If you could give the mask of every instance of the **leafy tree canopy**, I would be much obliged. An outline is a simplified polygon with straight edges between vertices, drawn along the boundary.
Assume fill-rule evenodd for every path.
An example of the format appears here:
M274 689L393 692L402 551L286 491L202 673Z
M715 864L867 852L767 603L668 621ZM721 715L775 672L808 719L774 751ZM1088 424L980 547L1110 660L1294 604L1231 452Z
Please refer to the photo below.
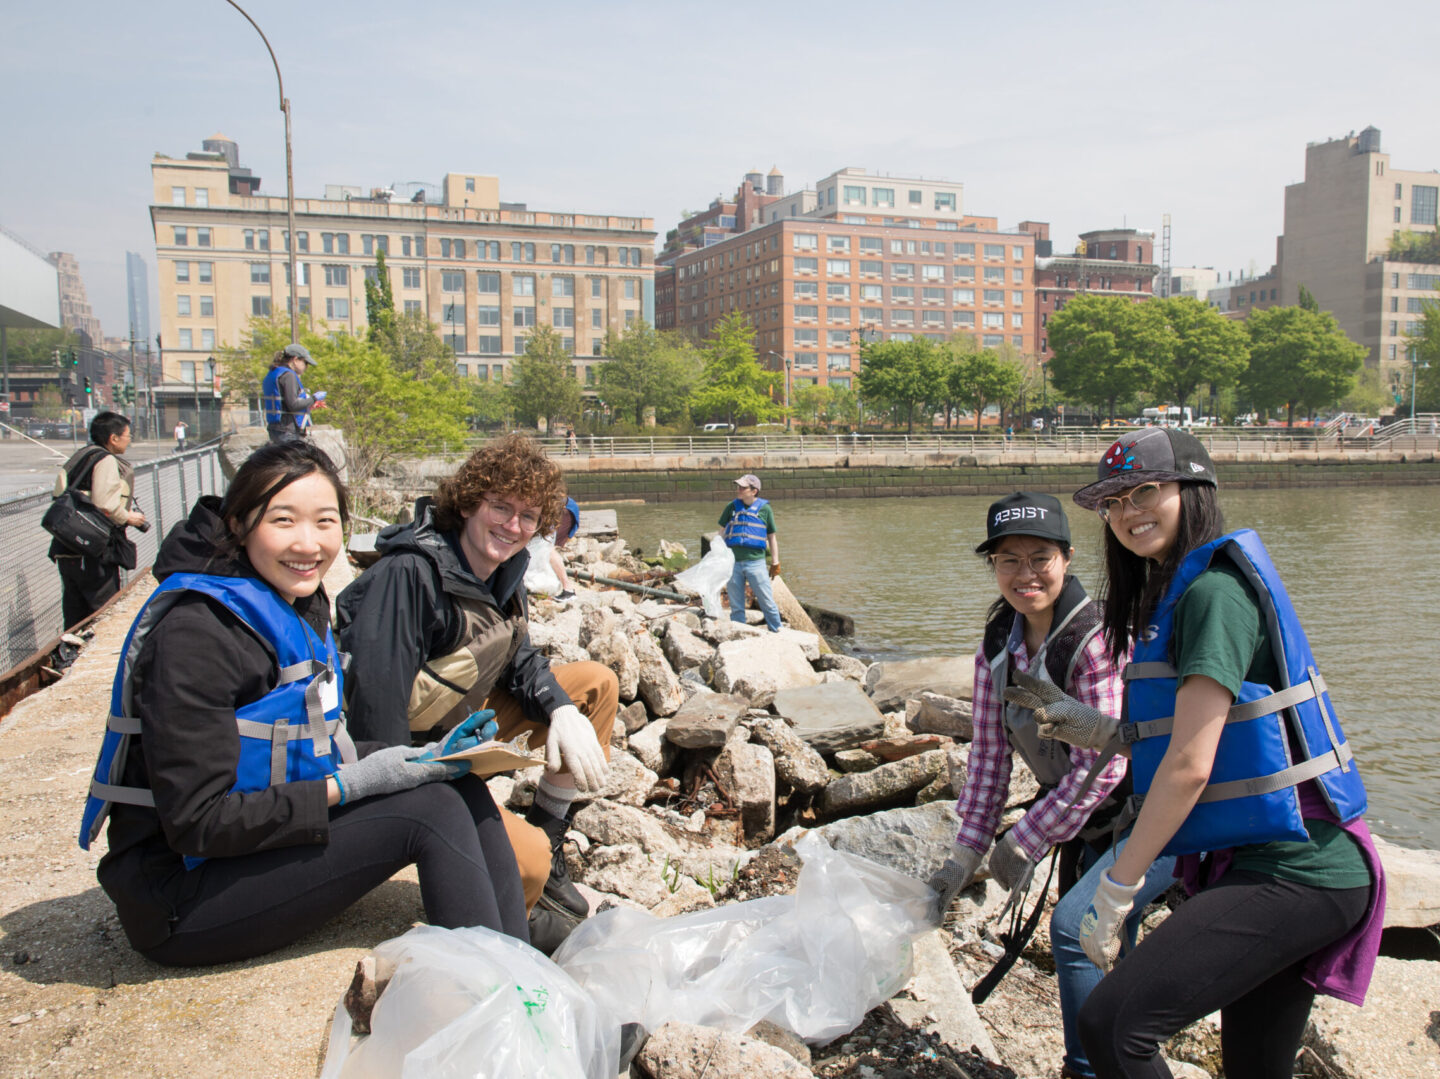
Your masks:
M1440 298L1425 301L1419 331L1410 337L1410 345L1415 351L1415 405L1416 411L1432 412L1440 410ZM1408 397L1408 384L1405 391Z
M913 432L916 406L942 402L945 396L945 379L947 355L940 347L927 339L919 338L908 341L888 341L867 343L862 347L858 386L861 395L870 405L884 403L906 414L909 431Z
M671 332L662 333L640 320L617 335L613 330L607 335L604 351L608 359L599 368L598 384L602 399L617 413L632 418L637 426L642 425L646 408L653 408L658 422L668 424L684 418L691 394L700 376L702 365L701 356L686 338Z
M551 325L536 325L527 338L525 352L515 359L512 380L508 388L510 402L516 414L526 422L534 422L544 418L548 430L555 419L564 418L573 422L578 419L581 406L581 392L579 384L569 371L574 359L565 349L560 335Z
M11 330L7 332L7 349L8 363L13 366L55 366L57 350L62 353L69 349L78 349L82 346L79 335L71 330L59 328L51 329Z
M1150 389L1158 368L1170 362L1172 341L1170 333L1154 302L1137 303L1125 298L1082 294L1068 301L1062 309L1051 317L1048 329L1050 345L1055 354L1047 368L1058 391L1080 401L1105 404L1113 420L1116 401Z
M975 413L976 430L980 430L983 410L991 404L1002 404L1016 399L1026 381L1025 369L1017 357L1002 355L992 349L976 349L973 338L967 335L949 343L951 360L945 381L951 398Z
M1268 409L1285 406L1288 421L1293 423L1295 409L1313 410L1331 405L1351 391L1366 354L1366 348L1349 340L1330 312L1315 312L1296 306L1271 308L1251 313L1245 324L1250 337L1250 362L1240 384L1256 407Z
M1208 384L1217 391L1235 384L1248 365L1249 337L1243 325L1222 315L1219 311L1191 297L1150 300L1144 306L1152 306L1159 312L1171 342L1154 366L1151 388L1164 402L1183 405L1192 400L1202 384Z
M775 402L772 397L783 385L783 373L762 370L754 346L755 331L743 313L731 311L718 322L713 333L700 347L703 369L700 380L690 398L691 413L699 420L723 418L733 425L739 417L753 416L757 422L771 420L784 415L783 406Z

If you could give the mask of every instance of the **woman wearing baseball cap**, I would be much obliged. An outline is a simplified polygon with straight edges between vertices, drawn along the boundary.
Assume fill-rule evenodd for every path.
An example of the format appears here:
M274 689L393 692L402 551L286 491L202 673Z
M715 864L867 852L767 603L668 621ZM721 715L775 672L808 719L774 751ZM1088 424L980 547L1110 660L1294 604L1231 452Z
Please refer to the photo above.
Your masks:
M1033 673L1039 684L1056 685L1099 711L1118 711L1122 686L1119 666L1104 643L1100 608L1068 570L1073 551L1068 521L1059 500L1046 494L1018 492L992 503L986 517L986 539L975 548L993 571L999 594L988 613L983 639L975 660L973 734L966 782L955 809L962 825L950 858L929 882L941 896L942 914L956 894L969 885L988 850L990 876L1011 892L1022 894L1035 868L1054 847L1061 847L1061 893L1067 896L1052 915L1051 934L1059 982L1066 1049L1066 1076L1090 1076L1075 1024L1079 1006L1102 977L1078 945L1079 926L1100 871L1114 862L1110 849L1114 820L1129 793L1124 758L1111 758L1087 787L1086 778L1100 754L1096 749L1076 748L1038 734L1030 708L1005 701L1007 687ZM1006 803L1014 753L1019 753L1039 781L1042 793L1022 818L991 847ZM1152 893L1165 890L1161 872Z
M1144 801L1128 843L1102 877L1081 929L1081 945L1099 967L1110 971L1080 1010L1080 1034L1089 1059L1100 1077L1169 1075L1157 1047L1189 1022L1220 1009L1224 1071L1232 1077L1289 1077L1316 990L1360 1005L1373 969L1383 921L1384 875L1364 821L1365 794L1351 750L1287 593L1258 536L1251 530L1224 531L1214 466L1199 440L1176 428L1154 428L1120 438L1102 455L1097 481L1077 492L1073 500L1104 518L1108 585L1103 618L1106 647L1117 664L1135 647L1125 674L1125 721L1061 696L1048 686L1034 713L1039 730L1078 746L1128 745L1135 792ZM1176 855L1189 899L1119 962L1116 932L1162 854Z

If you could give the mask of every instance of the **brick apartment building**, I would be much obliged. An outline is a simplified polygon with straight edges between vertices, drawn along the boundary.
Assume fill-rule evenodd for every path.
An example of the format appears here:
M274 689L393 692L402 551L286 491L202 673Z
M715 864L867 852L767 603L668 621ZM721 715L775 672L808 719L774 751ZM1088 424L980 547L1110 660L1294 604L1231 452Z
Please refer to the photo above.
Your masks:
M1050 317L1061 309L1069 299L1081 293L1124 297L1139 302L1153 298L1153 280L1161 268L1154 263L1154 233L1147 231L1123 228L1095 230L1081 234L1074 253L1043 256L1036 259L1034 321L1038 333L1037 356L1043 364L1053 357L1046 332ZM1038 244L1047 250L1050 246L1049 227L1047 223L1026 221L1019 228L1032 232Z

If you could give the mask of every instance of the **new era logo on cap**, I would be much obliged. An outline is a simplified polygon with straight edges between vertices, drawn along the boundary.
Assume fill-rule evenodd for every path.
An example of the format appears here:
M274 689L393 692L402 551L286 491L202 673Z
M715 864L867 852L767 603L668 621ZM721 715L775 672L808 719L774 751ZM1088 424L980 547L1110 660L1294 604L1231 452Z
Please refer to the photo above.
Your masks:
M1204 473L1207 471L1205 466L1197 462L1192 461L1189 466L1193 473Z

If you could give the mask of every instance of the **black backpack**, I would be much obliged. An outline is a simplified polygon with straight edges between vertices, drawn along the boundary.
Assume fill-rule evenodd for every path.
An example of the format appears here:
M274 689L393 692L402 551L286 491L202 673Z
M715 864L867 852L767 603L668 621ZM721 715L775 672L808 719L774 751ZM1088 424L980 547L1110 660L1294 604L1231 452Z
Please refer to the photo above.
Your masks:
M107 516L95 506L87 493L79 488L88 486L95 466L109 452L95 445L82 452L66 470L66 490L54 499L40 523L69 553L101 559L110 551L114 526Z

